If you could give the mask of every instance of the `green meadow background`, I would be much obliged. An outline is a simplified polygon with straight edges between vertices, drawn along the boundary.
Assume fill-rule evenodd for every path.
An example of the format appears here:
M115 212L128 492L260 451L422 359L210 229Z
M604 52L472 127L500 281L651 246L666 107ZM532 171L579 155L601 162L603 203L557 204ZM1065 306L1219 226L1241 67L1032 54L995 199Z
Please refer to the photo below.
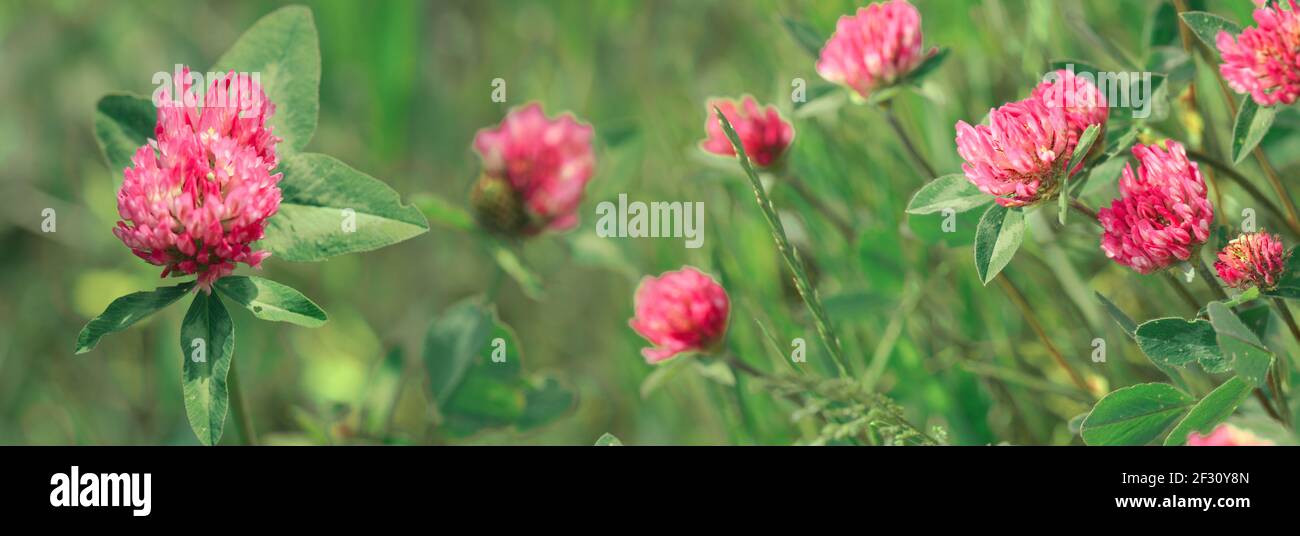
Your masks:
M526 372L555 376L578 394L572 409L545 426L523 431L507 427L460 435L432 426L420 347L435 314L488 288L496 263L474 235L435 223L429 233L392 247L309 265L269 259L263 273L303 291L330 313L330 323L316 330L256 321L246 311L233 309L240 376L255 427L264 443L591 444L608 431L628 444L789 444L814 438L815 425L744 378L729 383L717 367L687 361L658 376L639 354L643 341L627 327L637 280L690 263L718 277L733 298L729 348L759 370L788 371L791 339L806 339L809 373L833 371L737 163L700 153L708 97L750 95L779 107L797 130L789 164L810 189L855 224L857 236L848 241L786 185L772 184L771 196L808 263L856 378L899 402L914 423L942 427L953 444L1080 444L1068 422L1090 408L999 288L979 284L969 247L979 210L960 216L957 233L940 233L939 218L905 216L908 199L924 182L876 109L850 104L794 109L791 80L821 85L812 57L784 30L782 16L801 20L828 36L837 18L865 3L839 0L374 2L309 0L319 30L322 62L319 129L307 149L330 154L387 182L411 201L437 196L463 208L481 165L469 146L476 129L496 124L510 107L537 100L550 115L568 110L596 127L597 168L576 231L529 240L519 255L544 289L531 297L509 278L496 296L501 318L517 331ZM179 304L75 357L71 351L78 330L117 296L159 285L159 269L137 259L110 234L116 218L114 170L107 169L91 131L95 101L107 91L153 92L152 75L182 62L202 71L246 29L280 2L4 1L0 1L0 359L0 444L196 444L182 406L177 330L185 308ZM953 124L980 121L990 107L1024 97L1054 59L1075 58L1118 71L1123 50L1141 63L1153 46L1178 45L1177 37L1149 24L1157 1L919 0L927 46L948 47L952 54L918 92L897 98L895 111L940 173L959 172ZM1092 298L1100 290L1139 320L1187 313L1162 277L1136 275L1104 259L1091 225L1058 226L1053 207L1032 216L1031 235L1006 273L1020 287L1054 342L1100 392L1161 377ZM602 239L595 235L595 206L622 193L632 200L705 202L705 247L686 250L681 239ZM1224 146L1230 121L1205 64L1199 70L1209 139ZM1298 161L1285 135L1264 143L1288 179ZM1252 4L1245 0L1210 3L1215 12L1246 23ZM1115 186L1110 181L1090 188L1084 200L1095 207L1108 203ZM56 209L57 232L41 233L41 209ZM490 100L494 78L506 80L508 103ZM1091 362L1095 337L1107 341L1107 362ZM1224 189L1227 210L1240 212L1240 191ZM224 443L239 442L238 428L228 420Z

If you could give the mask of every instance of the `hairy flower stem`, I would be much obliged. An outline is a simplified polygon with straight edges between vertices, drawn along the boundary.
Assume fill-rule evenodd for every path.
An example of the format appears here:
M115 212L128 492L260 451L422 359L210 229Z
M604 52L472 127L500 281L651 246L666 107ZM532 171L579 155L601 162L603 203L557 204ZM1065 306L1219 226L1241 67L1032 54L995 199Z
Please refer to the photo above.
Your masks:
M1078 199L1071 199L1069 202L1069 207L1074 210L1088 217L1091 222L1100 226L1100 222L1097 212L1086 205ZM1069 195L1065 192L1062 192L1061 195Z
M850 222L842 217L813 192L797 177L787 172L780 175L781 182L789 186L807 203L816 211L827 219L842 235L846 241L851 244L856 238L853 226Z
M888 100L878 105L889 124L894 131L914 162L925 175L922 179L927 181L933 178L937 177L935 170L920 153L893 112L892 105Z
M996 278L1020 312L1022 316L1044 345L1055 362L1065 370L1075 385L1085 393L1093 393L1082 377L1065 358L1049 338L1046 332L1035 316L1032 310L1021 291L1016 287L1004 273L999 273Z
M1287 218L1286 214L1261 191L1251 183L1246 177L1226 163L1219 159L1200 151L1189 149L1187 153L1190 158L1206 164L1213 168L1218 170L1248 193L1253 199L1277 218L1286 224L1293 236L1300 237L1300 225Z
M1194 315L1199 311L1200 305L1198 301L1175 272L1171 271L1165 271L1167 277L1176 292L1184 301L1189 307Z
M1200 277L1204 280L1206 285L1215 296L1217 300L1223 301L1228 299L1227 294L1216 278L1215 273L1210 269L1199 255L1194 253L1195 261L1194 268Z
M229 396L231 409L235 416L244 443L248 445L257 445L257 440L249 412L247 411L237 371L236 360L232 359L228 375Z

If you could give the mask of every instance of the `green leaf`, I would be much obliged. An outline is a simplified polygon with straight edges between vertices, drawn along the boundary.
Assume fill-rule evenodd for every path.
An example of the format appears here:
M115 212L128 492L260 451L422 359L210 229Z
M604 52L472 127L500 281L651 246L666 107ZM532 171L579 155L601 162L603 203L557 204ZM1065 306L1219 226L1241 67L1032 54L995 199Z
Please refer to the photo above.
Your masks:
M183 395L187 417L195 434L202 443L209 446L217 444L222 435L228 407L228 396L226 380L232 361L234 346L233 324L227 311L217 295L198 292L183 321L180 332L180 345L183 358Z
M1083 162L1101 130L1098 125L1093 124L1088 126L1080 136L1078 143L1066 167L1062 172L1062 183L1061 192L1058 196L1058 213L1059 223L1064 225L1068 214L1069 188L1068 184L1071 173Z
M301 151L311 139L316 128L319 105L319 89L321 70L318 36L311 11L304 6L287 6L264 16L243 34L221 57L213 68L212 72L260 73L260 83L268 98L277 108L270 121L274 134L284 139L281 146L293 151Z
M925 185L913 196L907 207L906 212L910 214L928 214L950 209L956 212L963 212L986 203L990 200L991 196L982 192L962 174L951 174L936 178Z
M1211 322L1216 332L1220 351L1232 368L1242 380L1254 387L1259 387L1265 384L1268 371L1273 359L1273 353L1266 348L1255 334L1223 303L1213 302L1208 305L1207 310Z
M596 441L594 446L624 446L620 439L609 433L605 433Z
M942 48L922 61L916 68L909 72L903 80L903 83L918 85L928 76L940 67L950 53L950 49Z
M821 49L826 41L816 30L809 25L801 21L788 17L782 16L782 22L784 27L794 40L799 44L802 49L815 59L819 58Z
M170 305L190 291L194 286L194 282L188 282L175 286L157 288L153 291L141 291L117 298L98 316L87 323L79 333L75 349L75 354L83 354L94 348L102 337L110 333L121 331L142 319Z
M324 311L308 298L293 288L271 280L252 276L227 276L217 281L214 286L227 297L249 309L255 317L263 320L288 322L307 327L318 327L324 324L328 319Z
M1186 413L1196 400L1168 384L1156 383L1146 383L1120 389L1110 393L1098 401L1081 426L1081 436L1086 444L1097 446L1122 445L1146 445L1157 439Z
M1181 14L1181 18L1198 38L1211 50L1217 52L1216 37L1220 31L1226 31L1234 36L1241 33L1241 28L1236 24L1220 16L1205 12L1195 11L1189 11Z
M974 246L975 264L980 280L986 285L1010 262L1024 238L1024 225L1023 212L1019 209L1009 209L994 203L983 215L977 227Z
M1233 128L1232 137L1232 145L1233 163L1238 164L1248 156L1262 140L1273 124L1277 111L1275 107L1259 107L1251 97L1247 96L1242 99Z
M1149 48L1172 44L1179 36L1177 12L1175 8L1170 2L1160 1L1148 17L1143 32L1143 40Z
M153 137L157 118L157 109L149 98L126 94L107 94L97 102L94 123L94 128L97 141L115 179L115 184L120 184L124 178L123 171L132 166L131 157Z
M1226 381L1198 402L1170 433L1163 442L1165 446L1185 445L1189 433L1194 431L1206 435L1217 425L1229 417L1254 389L1239 377L1232 377Z
M1151 320L1140 325L1135 332L1138 344L1144 354L1154 362L1180 367L1196 362L1206 363L1221 360L1214 328L1209 321L1201 320L1187 321L1181 318L1174 317Z
M1138 325L1114 303L1099 292L1095 292L1095 295L1109 315L1115 320L1122 330L1136 341L1136 332Z
M311 153L292 154L282 162L280 169L285 174L279 185L282 191L282 200L278 213L269 220L265 238L261 244L280 258L292 261L318 261L341 254L369 251L403 241L426 232L429 225L418 208L400 203L400 196L383 182L352 168L330 156Z
M544 377L527 385L525 389L525 412L515 424L519 430L526 431L549 423L566 414L575 406L577 399L576 394L562 385L556 378Z
M437 318L426 333L423 356L434 399L440 406L445 404L459 386L474 358L489 343L488 336L493 328L492 311L477 298L470 298L453 305Z
M1107 312L1116 322L1126 334L1136 342L1137 338L1137 324L1115 304L1099 292L1094 293ZM1169 378L1181 389L1189 390L1185 380L1176 367L1161 361L1151 360L1152 364Z

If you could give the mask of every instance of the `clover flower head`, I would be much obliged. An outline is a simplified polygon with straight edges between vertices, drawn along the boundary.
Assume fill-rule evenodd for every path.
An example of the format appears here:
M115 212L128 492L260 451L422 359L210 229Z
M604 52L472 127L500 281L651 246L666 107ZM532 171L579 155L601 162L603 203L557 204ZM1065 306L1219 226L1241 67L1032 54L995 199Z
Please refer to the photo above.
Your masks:
M1189 160L1182 144L1167 140L1165 149L1152 145L1136 144L1131 151L1139 162L1138 172L1134 173L1131 164L1124 169L1119 186L1121 198L1114 200L1110 207L1099 210L1098 216L1104 230L1100 246L1108 257L1144 275L1191 258L1195 250L1208 239L1215 211L1207 199L1207 189L1197 164Z
M278 185L282 174L271 174L278 164L276 145L281 139L273 135L267 122L276 109L254 79L231 72L212 80L203 96L196 93L185 69L179 98L173 99L168 88L162 90L154 140L138 149L125 170L123 183L116 197L121 218L113 233L138 256L154 265L163 266L162 276L197 274L198 287L210 293L211 283L231 273L239 262L256 268L271 253L252 249L251 244L263 238L266 220L277 212L282 196Z
M720 344L727 329L730 303L726 291L715 280L694 268L688 266L676 271L665 272L658 277L645 277L635 293L635 316L628 322L636 332L653 344L653 348L644 348L642 353L648 363L658 363L684 352L710 352Z

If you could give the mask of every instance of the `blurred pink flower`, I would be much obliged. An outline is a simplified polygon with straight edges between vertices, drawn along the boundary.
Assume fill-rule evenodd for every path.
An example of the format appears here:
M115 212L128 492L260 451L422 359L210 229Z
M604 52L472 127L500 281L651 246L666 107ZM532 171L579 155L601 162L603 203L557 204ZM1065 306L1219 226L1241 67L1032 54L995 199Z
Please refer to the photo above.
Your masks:
M666 272L658 277L644 277L635 294L635 316L628 323L634 330L653 344L656 348L645 348L641 352L649 363L657 363L671 358L682 352L695 351L708 352L720 344L727 328L729 309L729 299L724 289L710 277L687 265L680 270Z
M479 130L472 144L482 159L485 177L504 182L513 194L519 208L526 211L518 231L525 235L533 235L546 230L564 231L578 224L577 212L586 187L594 172L593 129L566 113L555 119L546 118L539 104L533 103L510 111L498 127Z
M1273 442L1260 438L1249 432L1227 424L1221 424L1209 434L1203 436L1197 432L1191 432L1188 436L1186 446L1274 446Z
M1032 91L1032 96L1049 108L1064 108L1066 121L1070 128L1073 142L1077 144L1078 138L1088 126L1096 124L1104 130L1108 117L1107 99L1094 84L1083 77L1077 76L1069 70L1062 69L1050 74L1051 81L1043 81ZM1100 147L1105 144L1094 144L1094 148Z
M196 94L187 75L183 77L182 97L172 102L169 89L163 89L155 135L156 139L138 149L132 158L132 166L124 170L124 180L117 196L120 217L113 233L139 257L164 269L161 275L197 274L198 287L210 293L210 284L233 271L237 262L256 267L271 253L251 250L250 244L263 238L265 221L276 213L281 199L280 174L269 174L278 164L275 147L279 140L266 123L276 109L253 79L231 72L212 81L203 97Z
M1222 76L1235 91L1250 94L1259 106L1270 106L1278 103L1291 104L1300 96L1300 19L1295 0L1289 0L1290 9L1284 9L1279 1L1267 8L1258 0L1258 8L1254 12L1255 27L1247 27L1236 39L1227 31L1220 31L1216 37L1216 44L1223 60L1220 69Z
M983 192L996 197L995 201L1006 208L1032 205L1052 198L1058 190L1060 170L1068 163L1074 145L1063 108L1048 108L1035 98L1006 104L989 112L989 125L972 126L963 121L958 121L956 141L959 153L965 161L961 167L967 178Z
M922 47L921 17L917 9L905 0L891 0L883 3L875 3L857 10L856 14L841 16L837 22L836 29L821 51L815 70L825 79L833 83L846 85L864 99L877 89L889 86L899 81L924 61L934 50L924 54Z
M777 162L791 143L794 133L792 125L783 119L774 105L761 109L753 97L745 96L742 101L740 110L731 100L710 100L707 107L706 131L708 136L700 145L705 151L722 156L734 156L735 152L714 112L715 106L721 110L733 127L747 155L758 167L767 167Z
M1275 287L1285 267L1287 256L1279 237L1261 231L1241 235L1231 241L1218 253L1215 268L1222 280L1230 287L1242 289L1256 286L1266 290Z
M1131 166L1126 166L1119 184L1121 198L1113 201L1110 207L1099 210L1098 216L1104 230L1101 247L1108 257L1145 275L1191 257L1196 248L1208 239L1215 211L1207 199L1207 188L1196 163L1189 160L1182 145L1169 139L1166 151L1155 145L1136 144L1131 151L1139 161L1138 174L1134 175Z

